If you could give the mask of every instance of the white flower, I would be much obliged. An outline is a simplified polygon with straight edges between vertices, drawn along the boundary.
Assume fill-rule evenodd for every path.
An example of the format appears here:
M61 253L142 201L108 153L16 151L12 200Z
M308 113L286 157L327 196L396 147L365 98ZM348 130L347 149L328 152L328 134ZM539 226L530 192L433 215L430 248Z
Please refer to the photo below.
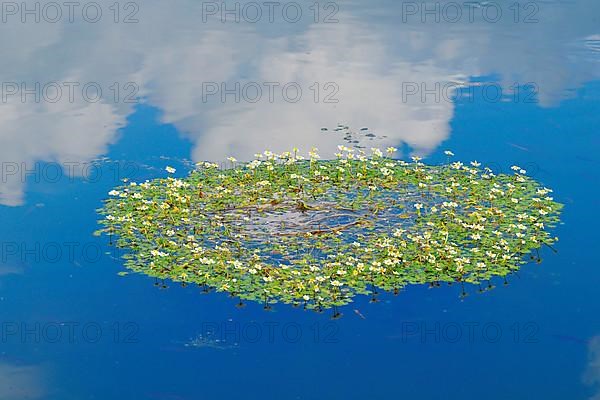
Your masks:
M417 204L414 204L414 206L417 210L421 210L423 208L423 204L419 203L415 203Z
M393 234L394 237L401 237L402 235L405 231L402 229L396 229Z
M250 169L254 169L262 164L260 160L254 160L248 164L248 166Z
M121 193L119 191L115 190L111 190L108 194L111 196L117 196Z
M381 157L383 156L383 154L381 150L377 148L371 148L372 153L374 156Z
M151 250L150 254L155 257L161 256L159 257L165 257L169 254L156 250Z
M454 153L448 150L447 149L444 153L445 155L450 156L454 156Z
M164 169L170 174L172 174L176 172L176 169L172 167L168 166Z

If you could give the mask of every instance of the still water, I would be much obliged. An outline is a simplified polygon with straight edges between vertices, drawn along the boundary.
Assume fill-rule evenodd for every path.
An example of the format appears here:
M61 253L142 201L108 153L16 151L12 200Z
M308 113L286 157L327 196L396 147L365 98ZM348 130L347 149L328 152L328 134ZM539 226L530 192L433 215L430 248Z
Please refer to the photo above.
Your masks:
M0 400L156 399L503 399L600 399L600 272L597 262L600 146L600 4L596 0L511 2L410 2L404 1L280 2L214 2L145 0L141 2L3 3L0 27L0 158L2 165L0 187L1 248L0 273ZM399 147L402 159L417 154L432 163L443 162L447 148L464 161L477 160L503 173L516 163L553 190L556 199L565 204L556 253L543 248L543 263L526 265L507 285L479 295L475 289L463 300L457 287L410 287L397 296L382 293L377 304L362 296L342 309L342 319L281 305L266 313L258 303L238 310L235 298L168 283L166 290L145 275L120 276L123 255L93 233L98 227L96 210L121 178L140 180L163 176L167 164L183 176L191 162L251 159L255 152L318 148L323 155L332 155L348 138L333 129L339 124L350 127L352 146Z

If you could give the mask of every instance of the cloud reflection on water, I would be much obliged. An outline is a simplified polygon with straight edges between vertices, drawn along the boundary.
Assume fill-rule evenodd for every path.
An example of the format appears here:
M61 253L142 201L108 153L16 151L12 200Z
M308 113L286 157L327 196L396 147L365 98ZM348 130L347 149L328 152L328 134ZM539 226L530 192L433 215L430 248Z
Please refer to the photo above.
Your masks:
M230 154L242 160L267 147L276 152L296 146L306 149L316 145L322 154L331 155L342 138L321 133L320 128L341 123L357 128L367 126L378 134L388 136L378 146L408 144L417 153L428 154L450 135L449 124L455 113L454 103L429 96L423 102L419 96L403 97L403 83L412 82L431 88L439 83L468 80L474 76L497 76L506 91L515 83L535 82L541 107L554 106L587 81L600 78L598 57L590 57L589 38L598 36L595 16L600 9L599 3L592 0L573 3L544 2L536 24L492 23L401 23L399 3L384 1L365 10L360 3L341 6L337 24L297 23L222 24L218 21L203 23L200 4L183 0L178 5L151 0L140 5L139 24L87 23L32 24L10 23L0 25L0 52L11 56L0 59L1 82L97 82L104 90L104 98L94 104L77 97L73 102L62 100L56 103L25 101L13 96L0 103L0 160L25 164L30 170L36 161L88 162L107 152L110 145L118 140L117 129L126 125L127 118L135 112L135 105L109 96L109 86L134 82L146 104L160 109L162 122L171 123L194 142L193 160L220 160ZM203 99L203 83L210 82L253 82L296 82L304 92L299 103L262 100L256 103ZM26 187L19 175L10 175L0 181L0 205L23 205ZM337 104L314 101L310 87L316 83L335 82L339 88Z
M33 366L18 366L0 362L0 398L3 400L32 400L41 399L45 397L47 393L43 383L44 380L42 371L39 367Z

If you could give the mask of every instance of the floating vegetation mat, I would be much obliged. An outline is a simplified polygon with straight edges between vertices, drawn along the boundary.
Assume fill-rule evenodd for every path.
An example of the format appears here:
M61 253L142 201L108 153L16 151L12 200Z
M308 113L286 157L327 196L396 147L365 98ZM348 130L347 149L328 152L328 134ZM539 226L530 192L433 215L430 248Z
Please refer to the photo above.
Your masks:
M513 175L497 174L477 163L451 162L452 152L446 152L450 161L445 165L424 165L417 156L410 162L393 159L394 147L384 152L374 148L369 154L342 146L335 160L321 160L314 149L305 159L296 150L282 154L263 153L250 163L240 164L230 157L228 169L209 163L201 163L184 179L173 178L174 169L167 166L164 178L138 183L132 182L112 190L100 212L103 216L101 233L117 237L116 245L127 249L125 265L129 270L161 279L197 284L233 295L243 300L262 301L267 309L276 301L318 310L346 305L358 294L373 294L379 290L396 291L409 284L428 284L453 283L488 284L493 277L504 277L516 271L543 245L551 246L556 239L547 230L558 224L561 206L550 197L551 190L543 187L515 165Z

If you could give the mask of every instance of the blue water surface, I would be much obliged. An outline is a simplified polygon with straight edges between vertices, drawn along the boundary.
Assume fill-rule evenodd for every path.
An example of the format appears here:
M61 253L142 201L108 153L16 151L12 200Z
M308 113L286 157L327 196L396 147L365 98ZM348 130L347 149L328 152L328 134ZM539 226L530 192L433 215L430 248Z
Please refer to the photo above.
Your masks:
M9 15L0 26L0 61L4 95L0 108L0 217L2 222L0 272L0 400L156 399L161 400L204 399L600 399L600 272L597 259L600 194L600 3L592 0L507 3L479 2L458 4L464 13L473 12L474 20L450 18L448 2L429 3L439 18L422 12L423 2L386 1L327 3L297 2L304 13L296 23L275 14L273 23L264 14L257 22L225 20L203 2L146 0L135 7L122 4L118 24L108 2L99 2L105 16L97 24L78 19L53 23L22 20ZM141 275L123 276L122 252L109 245L110 238L95 236L99 209L109 190L126 179L138 181L166 176L164 168L172 165L182 177L193 161L221 161L230 155L245 161L259 151L318 147L324 156L331 156L345 139L331 130L339 123L376 133L376 139L360 138L360 146L399 147L402 159L418 154L431 163L445 162L448 148L463 162L476 160L502 173L517 164L554 191L554 198L565 205L555 251L541 248L542 263L527 263L516 277L492 282L497 288L480 294L475 286L463 300L457 285L438 288L408 287L398 295L379 293L376 303L364 296L342 309L342 319L278 304L266 312L259 303L236 309L237 300L220 293L202 293L202 288L157 281ZM61 82L95 83L104 90L98 102L80 95L55 101L9 94L7 84ZM272 102L266 90L258 101L252 101L251 89L273 82L303 90L297 102L276 89ZM505 16L494 23L479 13L494 6ZM126 24L120 20L133 11L138 22ZM221 96L222 83L240 92ZM209 6L236 8L232 1ZM133 101L124 101L133 86ZM314 6L321 10L315 22Z

